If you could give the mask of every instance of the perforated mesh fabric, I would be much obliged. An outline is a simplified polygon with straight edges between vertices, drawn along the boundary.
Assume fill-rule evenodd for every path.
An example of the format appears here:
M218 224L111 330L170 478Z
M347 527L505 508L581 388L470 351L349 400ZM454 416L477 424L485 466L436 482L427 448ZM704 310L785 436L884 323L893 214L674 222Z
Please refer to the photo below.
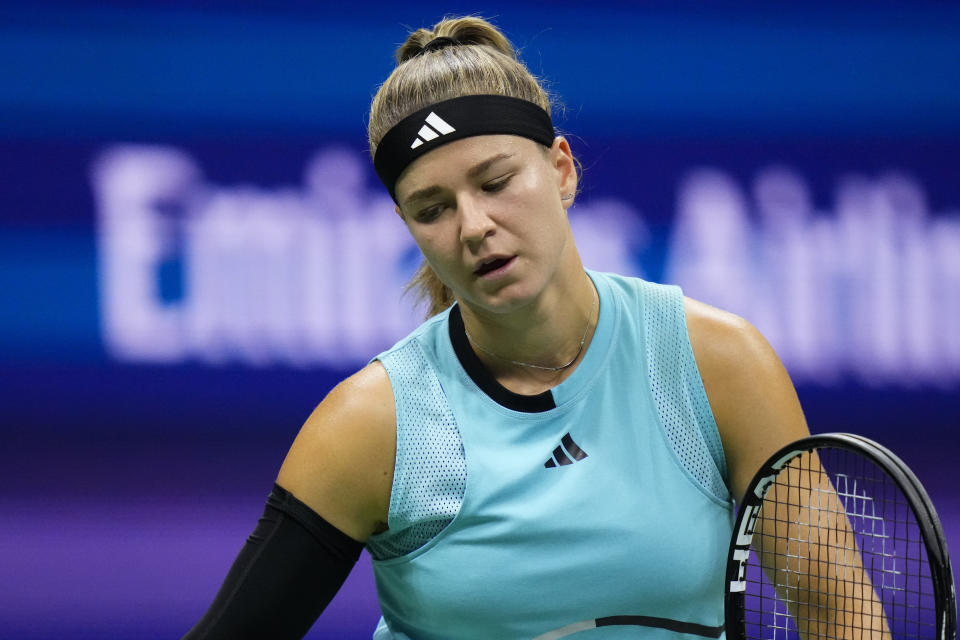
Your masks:
M397 418L397 451L388 522L389 530L368 539L367 547L374 559L383 560L403 556L425 545L449 525L461 508L466 482L466 464L460 432L437 377L418 342L414 339L379 357L388 372L394 390Z
M678 287L660 285L644 282L644 313L650 385L667 437L681 463L706 491L724 501L730 499L725 480L727 474L724 454L714 418L696 365L686 328L682 294Z

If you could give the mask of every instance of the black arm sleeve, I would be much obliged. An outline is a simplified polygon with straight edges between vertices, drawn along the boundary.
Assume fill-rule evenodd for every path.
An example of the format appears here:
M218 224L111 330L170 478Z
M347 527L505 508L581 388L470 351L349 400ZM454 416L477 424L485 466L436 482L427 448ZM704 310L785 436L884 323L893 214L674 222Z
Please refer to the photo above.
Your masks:
M208 611L182 640L259 639L284 640L302 638L342 585L359 556L363 545L332 526L306 505L275 483L257 526L242 548Z

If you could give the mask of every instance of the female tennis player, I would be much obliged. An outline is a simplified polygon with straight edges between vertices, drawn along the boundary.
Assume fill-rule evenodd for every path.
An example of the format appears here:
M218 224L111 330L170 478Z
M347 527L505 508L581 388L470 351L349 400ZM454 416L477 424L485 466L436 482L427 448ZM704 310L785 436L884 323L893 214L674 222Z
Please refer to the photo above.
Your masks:
M583 268L566 214L577 198L578 166L567 140L553 130L550 99L498 30L480 18L448 19L412 34L397 52L398 65L372 100L368 138L377 172L426 260L415 281L431 302L430 319L330 392L303 426L284 461L262 517L236 560L210 609L186 638L298 638L305 634L344 581L365 545L372 557L383 617L373 634L381 639L617 637L720 637L723 632L724 561L732 530L733 505L765 458L784 444L809 434L794 388L775 353L756 329L738 317L684 297L678 288Z

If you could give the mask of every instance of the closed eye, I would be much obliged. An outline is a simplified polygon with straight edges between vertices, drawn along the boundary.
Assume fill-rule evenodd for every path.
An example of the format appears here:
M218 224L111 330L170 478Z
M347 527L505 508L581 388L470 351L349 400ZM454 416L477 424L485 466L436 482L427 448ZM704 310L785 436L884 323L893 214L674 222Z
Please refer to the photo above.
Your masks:
M415 215L416 221L424 223L431 222L437 219L443 211L444 205L438 204L418 211Z
M513 174L508 174L483 184L482 186L482 190L489 193L495 193L504 189L509 183L513 176Z

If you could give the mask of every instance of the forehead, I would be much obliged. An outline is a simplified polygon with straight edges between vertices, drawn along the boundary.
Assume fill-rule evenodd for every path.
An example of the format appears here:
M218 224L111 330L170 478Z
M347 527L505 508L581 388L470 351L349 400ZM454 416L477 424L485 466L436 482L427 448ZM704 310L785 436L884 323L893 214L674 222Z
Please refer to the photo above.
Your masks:
M401 203L409 193L433 186L444 186L463 179L471 169L499 155L509 155L511 160L515 159L524 162L533 160L542 145L523 137L511 135L484 135L465 138L441 146L423 155L408 166L397 181L395 191Z

